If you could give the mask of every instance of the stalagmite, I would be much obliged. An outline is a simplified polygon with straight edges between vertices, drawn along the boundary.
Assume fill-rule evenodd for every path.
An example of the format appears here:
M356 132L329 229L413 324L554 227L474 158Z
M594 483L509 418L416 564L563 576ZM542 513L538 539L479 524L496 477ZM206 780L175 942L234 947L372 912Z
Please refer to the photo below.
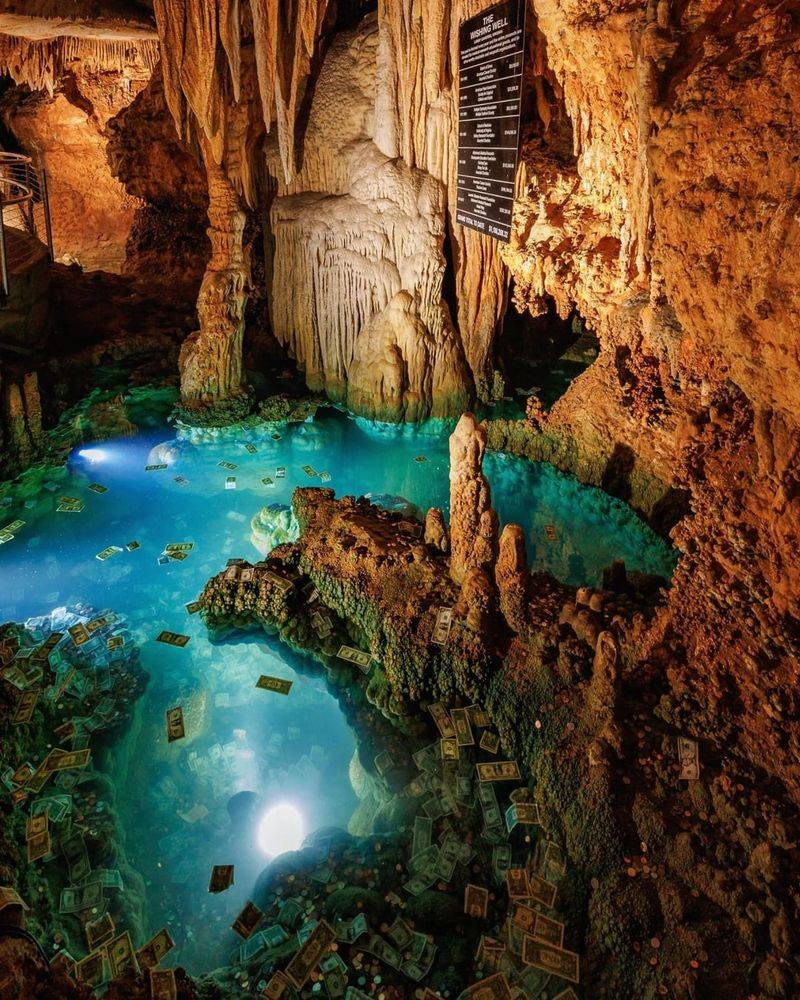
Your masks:
M520 525L508 524L504 528L499 540L499 554L495 569L495 579L499 593L500 609L511 628L518 632L522 631L526 623L527 594L530 578L524 532Z
M449 539L447 527L441 510L437 508L430 508L426 514L424 539L426 544L436 549L445 555L449 549Z
M486 430L471 413L464 413L450 438L450 493L451 577L457 584L463 581L467 570L476 567L491 567L496 551L496 516L491 507L491 496L489 484L482 471L482 463L486 445Z

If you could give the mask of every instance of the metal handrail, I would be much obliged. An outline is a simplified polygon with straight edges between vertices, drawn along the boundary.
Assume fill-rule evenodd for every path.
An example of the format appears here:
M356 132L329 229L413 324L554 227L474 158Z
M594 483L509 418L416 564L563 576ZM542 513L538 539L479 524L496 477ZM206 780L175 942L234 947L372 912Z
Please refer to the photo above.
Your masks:
M24 231L40 240L46 245L50 259L54 259L51 221L46 172L42 167L36 165L31 157L23 154L0 151L0 294L7 298L9 294L9 262L5 209L16 209ZM44 218L44 239L42 239L37 226L35 211L36 207L41 207Z

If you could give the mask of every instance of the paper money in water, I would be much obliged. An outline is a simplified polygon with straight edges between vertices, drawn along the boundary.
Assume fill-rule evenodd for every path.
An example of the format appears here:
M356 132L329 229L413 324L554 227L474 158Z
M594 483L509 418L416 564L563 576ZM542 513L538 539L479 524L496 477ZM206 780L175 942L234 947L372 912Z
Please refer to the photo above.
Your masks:
M262 689L275 692L284 695L288 695L294 682L284 679L266 675L262 675L256 683L256 687Z
M98 494L103 494L108 492L108 488L97 483L90 483L87 488L92 491Z
M128 552L132 552L138 550L141 546L138 541L133 540L125 544L125 548Z
M39 695L39 690L29 690L22 692L17 702L12 720L12 724L17 725L30 722L32 718Z
M285 969L285 974L297 989L301 989L308 979L311 973L317 966L336 938L333 928L324 920L320 920L309 938L302 946Z
M52 751L48 756L48 768L52 771L61 771L76 768L82 768L87 766L91 758L91 748L80 749L82 750L68 751Z
M97 882L88 882L81 886L65 888L61 890L59 906L59 912L63 914L72 914L88 909L101 906L104 898L102 886Z
M168 969L160 970L153 968L149 969L150 987L150 996L151 1000L177 1000L177 986L174 969Z
M455 728L457 741L459 746L472 746L475 742L467 711L463 708L451 709L450 714Z
M116 929L114 921L110 914L107 912L96 920L87 922L84 927L89 951L92 952L115 937Z
M151 969L157 966L166 955L174 946L174 942L167 928L162 928L141 948L137 950L136 956L142 969Z
M90 640L90 636L84 625L80 623L69 628L68 630L73 642L77 646L79 646Z
M272 478L268 477L263 477L261 480L262 484L269 487L274 486L274 482Z
M29 840L33 837L47 832L48 826L48 816L46 812L28 817L26 824L26 839Z
M178 647L185 647L190 640L190 636L176 633L166 630L162 630L156 638L156 641Z
M257 454L257 448L251 443L246 443L245 446L246 451L250 454Z
M84 510L85 506L83 502L79 500L74 502L65 502L63 499L56 507L56 512L81 512Z
M285 992L291 988L291 983L284 973L277 970L267 984L264 994L264 1000L280 1000L283 996Z
M464 907L464 913L473 918L486 918L488 911L489 894L488 889L470 884L467 884L465 888Z
M182 707L178 706L166 711L166 719L167 737L169 744L185 737L185 730L183 712Z
M96 989L109 979L107 955L105 948L100 948L76 964L76 977L78 982L85 983L92 988Z
M252 901L248 901L231 926L234 931L246 940L252 935L263 917L263 913Z
M499 736L492 732L487 730L482 734L479 747L490 754L494 754L498 751L500 743Z
M215 894L225 891L234 884L234 865L214 865L212 871L208 891Z
M326 483L331 481L331 474L326 471L322 471L318 474L321 481Z
M282 479L286 477L286 471L285 467L276 467L276 478Z
M442 646L446 644L451 630L453 618L453 608L441 608L438 612L431 639L431 642Z
M235 463L231 463L226 461L221 461L218 463L218 467L222 468L229 471L233 471L237 469L237 465Z
M96 554L95 558L100 561L105 561L117 554L123 551L120 547L113 545L105 547L101 552Z
M108 637L106 644L108 650L112 651L124 647L124 637L119 635Z
M437 702L430 705L428 709L440 733L443 738L454 738L456 735L456 731L449 714L446 709L442 704Z
M237 481L235 476L227 476L225 482L225 490L235 490L237 487Z
M202 603L199 601L192 601L185 605L187 612L192 615L200 611L202 607Z
M371 664L372 658L370 654L346 645L341 645L337 655L338 657L359 667L364 673L368 672Z
M49 830L46 830L41 833L35 835L27 839L27 854L28 860L30 863L45 857L51 853L51 839Z
M579 983L579 957L576 953L559 948L537 940L530 936L525 936L522 958L524 963L535 967L575 983Z
M698 780L700 775L699 748L698 743L694 740L684 737L677 737L677 744L678 755L681 767L680 779L685 780Z
M132 968L138 975L139 969L129 932L125 931L110 941L106 947L112 978L116 979L121 977L127 969Z
M533 872L528 872L528 886L530 898L550 909L554 905L558 887L554 884L542 878Z
M145 471L155 471L164 470L168 468L168 464L151 464L145 466Z
M519 770L518 765L516 761L497 761L499 762L480 763L476 764L478 777L481 782L520 780L521 776Z
M457 761L459 758L459 744L455 738L449 737L440 740L441 756L443 761Z
M527 874L525 868L508 868L506 871L506 878L508 894L510 899L521 899L528 898L529 894L529 890Z
M309 465L302 466L302 470L311 478L317 477L317 473L315 469Z

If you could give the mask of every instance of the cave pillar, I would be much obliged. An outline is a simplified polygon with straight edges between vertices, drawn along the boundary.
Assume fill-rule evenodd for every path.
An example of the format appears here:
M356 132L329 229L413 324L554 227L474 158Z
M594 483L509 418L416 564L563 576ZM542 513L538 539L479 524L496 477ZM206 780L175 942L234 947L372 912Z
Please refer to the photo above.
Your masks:
M469 569L482 568L491 572L497 551L497 517L491 506L491 494L489 484L481 469L486 446L487 435L485 427L477 422L473 414L465 412L450 438L450 490L451 512L450 534L451 560L450 572L453 580L460 585Z
M208 234L211 244L211 255L201 286L197 307L200 329L187 338L180 351L181 396L184 403L192 404L217 402L238 395L243 389L243 347L244 317L247 298L248 269L243 238L246 218L240 197L223 168L218 164L205 143L203 151L208 183L209 201L208 213L209 223Z
M524 532L520 525L508 524L504 528L500 537L498 558L495 570L495 578L499 594L500 610L511 628L518 633L524 629L526 623L527 597L530 578Z

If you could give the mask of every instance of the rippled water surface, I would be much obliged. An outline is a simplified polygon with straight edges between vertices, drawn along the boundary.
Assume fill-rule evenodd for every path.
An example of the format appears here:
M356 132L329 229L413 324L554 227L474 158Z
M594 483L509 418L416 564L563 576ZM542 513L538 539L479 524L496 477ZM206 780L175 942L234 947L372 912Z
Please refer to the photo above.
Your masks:
M392 505L401 498L424 512L430 506L448 507L448 428L433 426L417 431L378 428L326 410L314 422L178 440L167 426L82 446L73 452L65 470L55 470L36 500L24 507L12 489L0 526L18 518L26 522L14 540L0 547L0 617L18 620L48 613L57 606L111 609L125 617L151 679L122 744L110 750L107 766L115 781L129 858L144 880L148 925L154 930L167 922L179 948L174 958L199 973L224 959L217 947L270 853L272 830L258 831L264 814L275 804L287 801L297 809L306 833L325 825L346 826L357 804L349 773L355 738L323 681L302 671L302 660L266 636L214 646L208 639L198 616L189 616L184 605L196 598L206 580L235 556L257 561L272 527L290 527L288 514L267 513L258 538L251 533L251 518L266 505L288 505L295 486L321 484L302 469L328 472L337 495L371 493ZM500 518L524 526L532 565L573 584L599 584L603 567L622 557L629 568L671 574L673 554L627 507L553 469L491 454L485 464ZM212 864L235 864L237 881L230 892L211 897L206 890ZM185 707L187 739L167 744L163 713L177 703ZM288 698L253 687L260 673L294 680ZM165 545L191 541L194 547L186 561L158 564ZM153 641L163 628L192 637L187 647L175 649ZM55 512L59 496L77 497L86 505L80 513ZM122 549L103 562L95 556L109 545ZM169 468L147 472L145 466L159 462ZM89 490L91 482L108 488L104 494ZM556 528L555 541L545 537L549 524ZM225 488L232 475L236 489Z

